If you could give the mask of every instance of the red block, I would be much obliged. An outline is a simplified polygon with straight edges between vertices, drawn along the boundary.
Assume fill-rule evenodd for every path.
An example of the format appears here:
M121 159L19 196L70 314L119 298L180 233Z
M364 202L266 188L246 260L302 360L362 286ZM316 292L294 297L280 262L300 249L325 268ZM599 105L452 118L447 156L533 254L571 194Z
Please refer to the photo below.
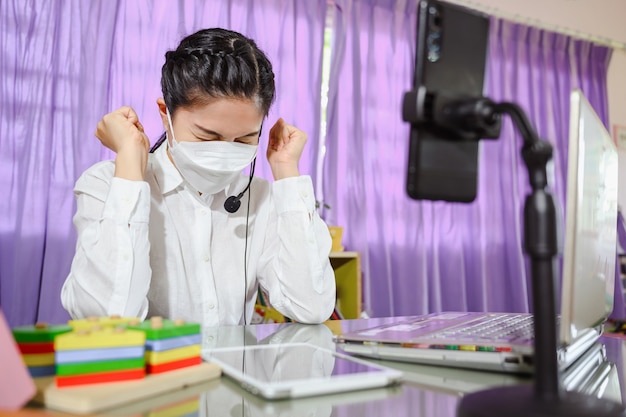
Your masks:
M54 342L39 342L37 343L18 343L18 348L22 354L33 354L54 353Z
M104 372L80 375L64 376L56 376L56 383L57 387L66 387L71 386L92 384L123 381L130 380L143 379L145 376L145 369L143 368L138 369Z
M146 369L148 374L157 374L166 372L178 369L201 364L202 360L200 356L195 356L197 357L193 357L175 361L167 362L155 365L147 364Z

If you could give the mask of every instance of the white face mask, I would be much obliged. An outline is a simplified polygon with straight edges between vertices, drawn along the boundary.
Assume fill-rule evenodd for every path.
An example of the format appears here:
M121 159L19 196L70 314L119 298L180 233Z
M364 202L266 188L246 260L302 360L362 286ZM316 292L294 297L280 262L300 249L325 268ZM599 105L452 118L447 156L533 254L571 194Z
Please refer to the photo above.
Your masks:
M256 156L258 146L234 142L218 141L186 142L176 142L169 110L167 110L168 121L172 138L169 150L172 158L178 170L182 176L195 190L204 194L211 195L223 190L234 181L244 168L251 163Z

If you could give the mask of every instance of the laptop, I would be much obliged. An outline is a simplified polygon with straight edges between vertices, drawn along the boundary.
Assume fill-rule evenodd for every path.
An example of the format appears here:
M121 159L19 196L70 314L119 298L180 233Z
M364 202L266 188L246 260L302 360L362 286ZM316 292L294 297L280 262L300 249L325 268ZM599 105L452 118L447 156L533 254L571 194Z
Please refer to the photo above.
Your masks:
M613 308L616 249L618 154L610 135L581 90L573 90L571 94L570 127L568 159L567 192L561 297L561 311L558 317L558 365L562 371L593 346L603 332L603 326ZM533 373L533 314L521 313L456 312L442 312L419 316L403 317L386 324L337 335L333 338L340 349L346 352L373 358L487 370L520 373Z

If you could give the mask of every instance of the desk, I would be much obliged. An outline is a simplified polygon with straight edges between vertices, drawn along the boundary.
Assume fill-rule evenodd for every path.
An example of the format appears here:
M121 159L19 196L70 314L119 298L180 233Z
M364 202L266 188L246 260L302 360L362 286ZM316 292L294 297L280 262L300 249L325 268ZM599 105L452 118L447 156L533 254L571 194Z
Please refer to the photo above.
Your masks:
M183 390L132 404L122 408L106 411L101 415L118 416L136 415L175 417L174 410L185 411L185 415L191 415L190 409L202 416L262 417L287 416L370 416L455 417L457 403L463 394L492 386L532 382L531 378L509 375L386 361L375 361L403 370L406 374L406 382L400 386L288 401L264 401L241 389L225 377ZM235 346L243 343L252 344L289 342L308 342L325 346L333 346L332 333L355 330L388 322L391 318L376 318L335 321L316 326L293 323L278 323L203 329L203 344L207 347ZM626 351L626 340L604 336L603 340L610 361L616 365L616 385L604 387L608 395L617 395L624 398L624 355ZM30 407L12 415L19 416L59 416L65 414Z

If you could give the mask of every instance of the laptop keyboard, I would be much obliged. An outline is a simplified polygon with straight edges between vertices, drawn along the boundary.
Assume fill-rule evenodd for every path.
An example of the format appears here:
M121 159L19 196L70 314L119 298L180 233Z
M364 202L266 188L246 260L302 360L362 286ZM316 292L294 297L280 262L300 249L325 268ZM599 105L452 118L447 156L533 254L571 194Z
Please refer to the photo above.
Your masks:
M459 326L446 329L429 335L428 338L436 338L471 339L483 341L504 342L510 342L522 340L532 340L534 336L533 329L533 315L504 315L494 315L482 318L470 323L465 323Z

